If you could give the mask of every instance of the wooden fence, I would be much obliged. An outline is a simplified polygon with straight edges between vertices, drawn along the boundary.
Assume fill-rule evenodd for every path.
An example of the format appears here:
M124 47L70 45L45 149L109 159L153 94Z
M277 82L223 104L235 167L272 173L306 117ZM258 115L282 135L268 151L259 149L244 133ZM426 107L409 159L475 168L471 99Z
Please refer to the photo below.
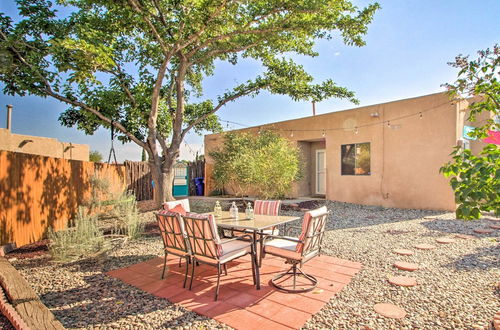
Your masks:
M112 165L47 157L4 151L0 151L0 245L13 242L19 246L37 241L43 238L49 228L60 229L65 228L69 220L75 215L78 205L82 204L90 195L90 180L95 174L100 178L107 179L110 184L110 191L114 193L122 191L125 187L125 169L123 165Z
M141 162L125 161L124 163L126 171L126 176L127 190L133 192L136 197L137 201L152 200L154 196L153 195L152 176L150 172L149 164L146 162Z
M189 162L188 166L189 188L189 195L192 196L196 195L195 184L193 179L199 177L204 177L205 160L196 160L198 161Z

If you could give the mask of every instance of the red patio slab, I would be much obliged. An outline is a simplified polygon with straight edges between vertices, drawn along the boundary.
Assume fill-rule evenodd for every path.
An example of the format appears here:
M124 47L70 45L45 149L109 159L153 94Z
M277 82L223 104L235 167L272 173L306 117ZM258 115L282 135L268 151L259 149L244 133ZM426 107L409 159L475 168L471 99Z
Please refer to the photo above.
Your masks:
M316 313L345 286L362 267L360 263L323 255L304 265L304 271L319 278L318 290L297 294L291 294L278 291L269 283L270 279L288 268L283 259L274 257L266 256L260 269L261 279L261 290L256 290L252 280L250 259L246 257L228 264L228 275L221 275L219 300L214 302L214 296L217 276L215 267L204 265L196 267L192 291L182 288L184 277L185 263L178 267L178 258L169 257L164 280L160 279L164 259L159 257L121 269L110 271L108 275L119 279L142 290L163 298L237 329L300 329L312 315Z

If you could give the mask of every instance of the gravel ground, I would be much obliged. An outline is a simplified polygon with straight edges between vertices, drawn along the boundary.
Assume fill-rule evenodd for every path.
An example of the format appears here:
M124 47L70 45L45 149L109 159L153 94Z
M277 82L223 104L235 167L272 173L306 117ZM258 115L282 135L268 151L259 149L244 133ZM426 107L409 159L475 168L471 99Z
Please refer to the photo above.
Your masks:
M347 286L303 327L307 329L330 328L339 329L467 329L478 327L484 328L500 308L500 291L494 287L500 280L500 251L498 243L500 230L484 235L475 234L478 239L463 240L457 238L453 244L445 245L436 243L435 238L452 236L457 233L472 234L472 229L489 226L490 222L486 220L467 222L454 219L451 213L416 210L391 209L334 202L326 202L331 213L323 246L326 254L364 263L364 267ZM148 236L132 242L110 254L106 259L99 262L81 262L63 265L52 263L47 255L26 259L11 260L65 327L97 329L102 328L131 329L144 328L176 328L180 329L225 328L222 324L150 295L103 274L107 271L144 261L161 254L162 243L158 237ZM392 303L404 308L408 314L402 321L385 318L373 312L373 305L382 302ZM387 282L387 278L394 275L414 276L419 284L412 288L397 288ZM418 263L423 269L410 273L397 270L391 265L398 260ZM437 246L436 250L423 251L412 248L417 243L430 243ZM212 208L201 201L191 203L193 211L203 212ZM414 256L400 256L391 252L397 248L407 248L415 251ZM303 214L295 211L285 211L286 214ZM144 213L145 217L152 219L152 213Z

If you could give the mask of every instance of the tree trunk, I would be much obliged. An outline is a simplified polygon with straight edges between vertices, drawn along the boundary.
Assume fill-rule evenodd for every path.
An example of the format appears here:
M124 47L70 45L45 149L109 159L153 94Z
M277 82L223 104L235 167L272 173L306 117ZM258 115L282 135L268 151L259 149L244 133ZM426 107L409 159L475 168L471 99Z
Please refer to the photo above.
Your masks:
M150 161L150 166L152 175L154 182L154 200L159 208L163 202L175 200L173 193L173 183L175 175L174 170L174 166L176 158L172 156L168 157L162 160L160 167L154 161Z

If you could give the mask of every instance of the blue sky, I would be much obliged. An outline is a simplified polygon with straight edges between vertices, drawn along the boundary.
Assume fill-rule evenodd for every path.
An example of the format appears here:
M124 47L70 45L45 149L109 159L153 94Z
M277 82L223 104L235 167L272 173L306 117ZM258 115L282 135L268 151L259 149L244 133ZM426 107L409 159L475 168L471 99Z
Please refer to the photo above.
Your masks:
M321 55L315 58L295 57L319 81L332 77L338 84L353 90L363 106L439 92L443 90L441 84L455 81L457 71L446 64L459 54L469 54L474 57L477 50L484 49L499 42L500 24L498 17L500 10L500 0L471 1L467 0L385 0L380 0L382 9L377 12L365 38L367 45L361 48L345 46L340 39L320 42L315 48ZM61 127L57 119L66 106L58 101L36 97L13 97L0 94L0 127L5 127L5 104L14 105L13 120L13 133L51 137L68 142L89 144L91 149L100 151L107 160L110 144L110 132L101 129L92 136L87 136L74 128ZM251 126L312 115L310 103L293 101L286 97L263 93L256 97L241 99L228 105L218 113L221 119ZM214 76L207 79L204 84L207 97L214 97L236 84L254 76L261 70L255 62L247 61L234 66L219 62ZM134 144L123 145L117 141L115 147L119 160L140 160L141 150ZM182 146L181 158L190 159L196 151L202 151L203 138L194 134L186 136L187 145ZM317 114L347 109L355 106L343 100L332 99L316 104ZM0 11L13 16L16 12L14 0L0 0ZM361 7L371 2L352 0L357 5ZM230 123L228 129L242 127Z

